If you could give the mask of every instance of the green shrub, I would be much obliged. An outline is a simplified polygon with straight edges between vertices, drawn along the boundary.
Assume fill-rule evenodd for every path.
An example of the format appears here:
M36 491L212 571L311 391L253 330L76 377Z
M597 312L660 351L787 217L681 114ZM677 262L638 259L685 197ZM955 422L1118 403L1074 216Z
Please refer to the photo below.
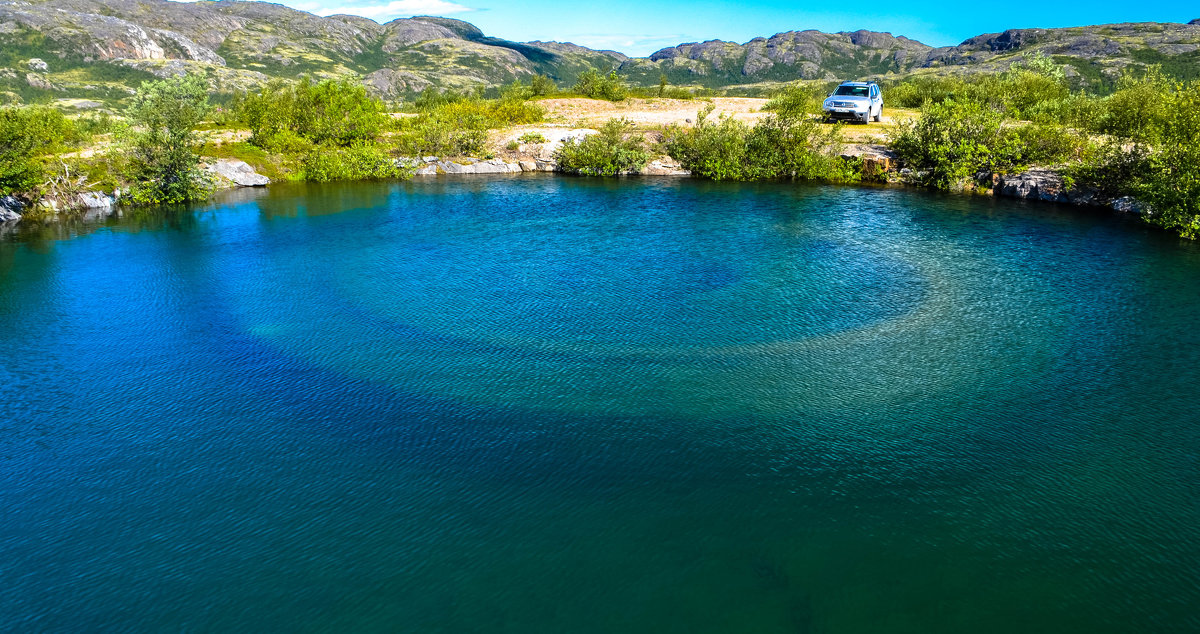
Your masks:
M43 181L44 166L40 156L62 151L68 146L80 141L81 135L72 122L56 110L46 107L1 107L0 112L0 195L29 191Z
M422 91L416 98L412 104L417 112L424 112L445 106L468 98L468 97L453 90L440 91L433 86L429 86Z
M1155 132L1159 142L1151 145L1113 141L1106 145L1096 159L1075 169L1072 174L1082 184L1095 187L1111 196L1131 195L1149 206L1148 222L1178 231L1181 236L1191 239L1200 238L1200 97L1197 93L1198 85L1180 86L1163 101L1166 112L1160 129Z
M534 96L549 96L558 93L558 87L552 78L541 74L537 74L530 78L530 90Z
M193 147L196 143L195 129L209 110L206 81L198 75L186 75L143 84L126 114L134 126L129 156L134 201L140 204L175 203L207 198L211 190L207 178L198 168L199 159Z
M821 113L821 108L824 98L824 92L813 86L797 85L787 87L776 94L764 105L763 110L773 112L784 117L797 117Z
M346 81L326 80L316 83L306 78L292 85L275 79L256 94L242 96L235 105L239 117L252 131L251 142L266 149L283 152L302 151L312 144L329 144L345 146L360 142L375 140L388 119L383 102L369 95L362 85Z
M959 188L979 171L992 171L1002 166L1004 152L1009 150L1001 133L1004 118L1000 112L976 102L958 102L950 101L926 105L920 118L914 121L901 123L890 139L890 146L908 167L928 173L923 183L940 188Z
M787 178L836 182L852 182L860 178L856 166L840 158L840 127L823 126L811 117L774 115L766 118L753 127L727 117L713 123L709 118L713 109L711 105L699 113L696 125L691 128L672 126L664 135L664 150L695 175L716 180L753 180Z
M1155 71L1139 78L1125 76L1119 81L1117 91L1103 100L1101 113L1092 126L1095 131L1141 142L1154 142L1162 139L1167 130L1169 120L1173 115L1174 85Z
M442 101L430 98L428 107L416 117L403 118L395 124L399 132L397 142L400 152L411 155L459 156L480 154L485 150L488 129L533 123L543 119L544 111L539 105L520 100L520 91L509 91L507 96L496 100L463 97Z
M88 137L111 133L115 131L119 128L118 124L107 111L102 111L98 113L87 113L75 119L73 123L78 132L81 137Z
M569 173L594 176L611 176L639 170L649 161L650 156L644 147L641 137L633 133L633 124L623 120L612 119L605 123L597 133L578 141L568 140L556 151L555 156L560 170Z
M303 160L303 176L305 180L319 182L346 180L370 180L396 178L406 178L412 175L412 170L399 164L373 142L358 142L348 146L328 145L316 145Z
M1018 119L1039 117L1046 122L1063 122L1058 118L1047 119L1047 113L1058 114L1058 103L1070 97L1070 92L1063 68L1046 55L1036 54L1027 57L1011 66L1009 70L998 74L979 74L964 76L921 77L909 78L885 86L884 99L888 105L905 108L921 108L950 101L976 103Z
M615 71L612 71L606 76L593 69L588 69L579 75L573 90L578 93L590 98L612 101L622 101L628 97L628 88Z
M531 87L523 83L520 79L516 79L511 83L501 88L500 93L500 99L503 101L514 101L519 103L531 99L535 94Z
M691 100L695 98L695 94L691 90L676 86L669 86L662 91L659 96L667 99L686 100Z

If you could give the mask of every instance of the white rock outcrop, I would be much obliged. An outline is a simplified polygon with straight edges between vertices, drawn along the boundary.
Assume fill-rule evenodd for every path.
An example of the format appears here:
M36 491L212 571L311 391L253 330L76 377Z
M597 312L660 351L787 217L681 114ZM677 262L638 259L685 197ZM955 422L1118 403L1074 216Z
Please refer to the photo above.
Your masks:
M241 187L255 187L267 185L271 182L269 178L258 173L249 165L243 161L236 159L219 159L207 167L208 170L223 179Z

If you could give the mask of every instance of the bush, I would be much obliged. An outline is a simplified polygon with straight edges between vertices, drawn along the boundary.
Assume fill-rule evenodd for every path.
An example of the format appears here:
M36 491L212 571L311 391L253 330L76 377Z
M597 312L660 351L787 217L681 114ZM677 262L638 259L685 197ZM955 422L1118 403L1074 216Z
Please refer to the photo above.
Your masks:
M794 85L786 88L774 95L762 109L772 112L784 117L797 117L820 114L825 92L814 86Z
M580 74L572 90L589 98L613 101L622 101L628 97L628 88L618 75L614 69L606 77L592 68Z
M921 117L915 121L902 123L890 139L890 146L907 166L928 173L923 183L944 189L960 187L978 172L996 170L1008 149L1001 134L1004 118L999 112L976 102L958 102L951 101L928 105L923 109Z
M776 115L768 117L752 128L731 118L724 118L715 123L708 119L713 109L711 105L699 113L696 125L692 128L670 127L665 134L664 149L695 175L716 180L754 180L784 178L838 182L852 182L860 178L855 166L840 158L840 127L825 127L810 117Z
M271 81L258 94L242 96L235 105L239 117L252 131L251 142L266 149L282 152L302 151L313 144L329 144L343 146L376 139L388 118L382 101L369 95L362 85L345 81L325 80L315 84L307 78L295 84L287 84L280 80Z
M370 180L394 178L408 178L412 173L411 169L401 166L373 142L359 142L346 147L334 145L319 145L314 147L305 158L303 164L303 176L306 181L325 182L343 180Z
M536 74L530 80L530 90L534 96L548 96L558 93L558 87L552 78L540 74Z
M433 86L429 86L422 91L414 100L413 105L417 112L424 112L433 110L468 98L466 96L453 90L440 91Z
M446 156L475 155L485 151L488 129L539 122L544 117L544 110L535 104L521 100L522 92L512 88L501 99L493 100L457 96L452 99L436 99L431 92L420 115L400 120L396 125L399 131L398 146L401 152L410 155L429 155Z
M1149 206L1148 221L1165 228L1177 230L1181 236L1191 239L1200 238L1200 98L1196 91L1200 86L1179 86L1162 100L1166 113L1161 128L1155 132L1159 142L1153 145L1115 141L1108 143L1096 159L1077 168L1071 175L1084 184L1095 187L1111 196L1131 195Z
M1154 142L1163 138L1168 129L1168 121L1174 114L1174 85L1156 72L1151 72L1140 78L1125 76L1119 82L1117 91L1103 100L1101 112L1090 127L1095 131L1141 142Z
M547 141L546 137L540 133L529 132L522 135L518 138L518 142L525 144L539 144L546 143Z
M1042 121L1062 122L1061 118L1047 119L1047 114L1055 115L1059 112L1058 104L1071 96L1063 68L1044 55L1034 54L1012 65L1008 71L998 74L979 74L967 76L923 77L910 78L885 86L884 95L886 103L894 107L919 108L954 101L980 104L1014 118L1023 119L1040 117Z
M129 153L134 201L142 204L175 203L206 198L210 191L207 180L198 168L199 159L192 146L196 143L195 129L208 111L207 84L199 75L186 75L158 81L143 83L127 113L135 128Z
M594 176L611 176L639 170L649 161L650 156L644 147L640 137L632 133L633 125L627 121L613 119L605 123L597 133L578 141L568 140L556 151L555 156L560 170L569 173Z
M43 181L44 166L39 156L64 150L68 145L78 142L81 136L73 123L56 110L46 107L2 107L0 111L0 195L29 191Z

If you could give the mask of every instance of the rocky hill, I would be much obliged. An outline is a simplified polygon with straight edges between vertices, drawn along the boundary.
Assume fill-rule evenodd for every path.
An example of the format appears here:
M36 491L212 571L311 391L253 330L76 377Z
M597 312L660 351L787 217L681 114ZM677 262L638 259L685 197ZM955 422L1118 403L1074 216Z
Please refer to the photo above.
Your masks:
M630 58L613 51L599 51L561 42L513 42L487 36L466 21L434 17L401 18L383 24L351 15L322 17L276 4L230 0L190 2L159 0L0 0L0 103L46 101L81 107L124 99L141 80L187 71L204 72L218 91L231 92L279 77L318 76L355 76L385 98L408 96L429 86L465 88L482 84L493 86L541 72L568 86L581 71L592 68L603 71L616 68L635 84L656 85L663 74L674 84L720 88L804 79L885 78L915 74L1001 70L1033 52L1051 56L1082 82L1108 82L1127 66L1158 64L1169 74L1182 78L1200 77L1200 22L1120 24L1059 29L1021 29L973 37L954 47L935 48L901 36L868 31L841 33L791 31L741 44L716 40L664 48L647 58Z
M838 79L867 77L882 78L914 74L1001 71L1030 54L1044 54L1067 67L1067 73L1082 82L1101 83L1115 79L1126 66L1158 64L1166 73L1181 79L1200 78L1200 19L1187 23L1133 23L1051 29L1016 29L973 37L954 47L934 48L908 38L867 31L828 34L817 31L788 32L739 44L717 40L679 45L659 50L646 59L629 59L622 70L635 78L648 78L666 74L672 81L715 86L798 79Z
M701 43L689 43L659 50L646 59L630 59L623 66L622 71L634 78L657 79L664 73L673 82L718 86L766 81L786 81L798 79L834 79L909 72L923 64L932 48L914 40L889 34L862 30L849 33L830 33L808 30L780 33L768 38L756 38L744 44L714 40Z
M453 87L500 84L538 72L571 83L582 69L610 70L628 59L619 53L554 42L517 43L485 36L476 26L457 20L435 17L400 19L382 24L356 16L320 17L276 4L227 0L187 3L158 0L47 0L28 2L0 2L0 70L0 91L10 92L9 100L68 95L76 98L105 100L120 97L140 80L188 70L207 72L217 89L233 89L261 83L273 77L356 75L386 98L420 91L428 86Z

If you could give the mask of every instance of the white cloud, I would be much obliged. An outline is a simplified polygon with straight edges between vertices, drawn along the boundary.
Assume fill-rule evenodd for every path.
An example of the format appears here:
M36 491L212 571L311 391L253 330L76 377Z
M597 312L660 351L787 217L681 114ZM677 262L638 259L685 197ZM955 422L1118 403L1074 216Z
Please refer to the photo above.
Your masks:
M448 15L473 11L472 8L445 0L393 0L385 4L350 5L331 7L319 6L312 3L297 3L292 5L322 16L341 14L355 15L374 19L388 19L418 15Z

